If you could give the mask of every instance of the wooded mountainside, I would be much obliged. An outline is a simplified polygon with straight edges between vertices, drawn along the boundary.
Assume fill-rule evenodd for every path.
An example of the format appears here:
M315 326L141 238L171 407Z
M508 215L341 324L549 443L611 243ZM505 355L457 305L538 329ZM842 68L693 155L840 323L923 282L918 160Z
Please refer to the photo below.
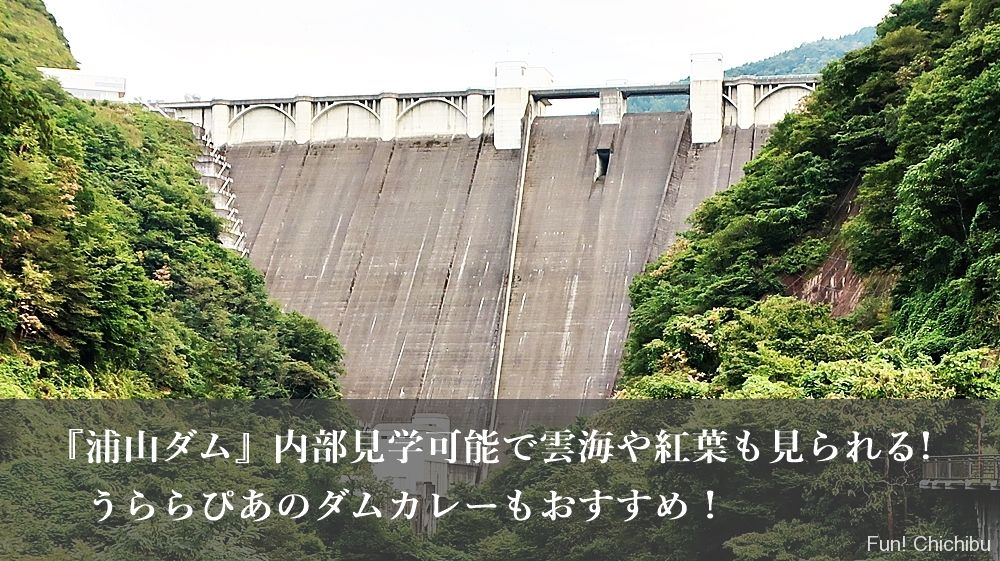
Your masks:
M690 231L633 283L631 325L621 395L633 397L1000 397L997 351L1000 341L1000 15L997 0L909 0L895 7L870 46L852 52L824 69L822 82L801 113L790 115L776 127L762 155L748 165L746 177L731 189L707 201L695 213Z
M69 97L54 81L42 79L35 66L76 66L63 35L40 0L3 0L0 33L0 397L331 397L339 395L337 381L342 353L338 341L309 318L281 312L268 298L261 275L243 258L217 244L220 223L191 165L199 151L189 126L122 104L85 103Z

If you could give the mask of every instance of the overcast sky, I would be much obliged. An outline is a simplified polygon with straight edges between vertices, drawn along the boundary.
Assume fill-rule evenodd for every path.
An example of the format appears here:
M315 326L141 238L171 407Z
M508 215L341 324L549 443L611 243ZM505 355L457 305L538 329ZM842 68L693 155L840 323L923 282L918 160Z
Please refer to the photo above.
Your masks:
M602 85L610 81L636 84L665 83L687 75L690 52L721 51L727 67L757 60L817 38L842 36L882 20L892 2L888 0L661 0L657 1L431 0L334 1L282 0L46 0L47 6L61 24L83 71L126 77L129 96L176 101L191 93L204 99L409 92L492 87L495 61L521 60L550 69L558 86Z

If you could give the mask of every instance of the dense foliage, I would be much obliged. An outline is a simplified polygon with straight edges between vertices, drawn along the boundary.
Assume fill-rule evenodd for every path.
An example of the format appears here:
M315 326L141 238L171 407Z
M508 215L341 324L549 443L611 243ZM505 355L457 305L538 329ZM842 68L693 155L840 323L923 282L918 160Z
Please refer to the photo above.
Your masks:
M997 349L1000 345L1000 147L1000 3L995 0L909 0L893 8L872 45L853 52L824 69L823 82L802 113L789 116L775 128L764 154L749 164L744 181L706 202L694 214L691 230L632 284L633 308L622 395L659 397L940 396L1000 397ZM855 271L863 277L866 295L848 318L831 319L829 309L783 298L796 278L806 278L829 261L835 248L844 248ZM860 215L849 219L842 210L852 201L861 205Z
M0 11L0 53L21 59L35 65L60 68L76 68L76 62L71 53L62 31L45 8L42 0L5 0Z
M388 508L391 492L387 483L376 481L368 463L310 463L287 461L275 465L273 446L265 446L266 436L293 429L304 434L353 428L356 422L342 400L214 401L210 407L200 400L109 400L69 401L17 400L0 403L0 486L0 557L6 561L136 561L318 561L341 560L366 561L453 561L455 557L441 554L441 548L415 536L407 524L369 517L355 518L349 514L358 510L363 500L359 493L342 498L341 512L320 520L320 499L345 487L369 492L381 508ZM158 462L100 463L66 462L65 431L67 426L110 426L132 435L139 429L164 436L195 428L220 434L219 446L239 455L231 436L249 431L260 446L250 448L251 462L243 466L222 458L201 459L208 439L193 438L189 452L169 461L164 441ZM234 489L233 510L219 520L206 521L204 493ZM279 515L278 498L294 492L311 501L308 514L298 519ZM136 489L157 509L154 517L138 523L130 513L129 502ZM261 508L251 520L241 516L250 488L269 504L266 518ZM96 490L106 491L116 508L107 520L99 521L103 509L95 509ZM184 497L175 503L193 505L193 515L185 519L182 509L169 514L174 490ZM221 512L220 500L214 501L211 512Z
M765 59L735 67L726 71L727 76L753 75L764 76L795 74L817 74L830 62L841 57L848 52L868 45L875 38L875 27L866 27L852 34L835 39L823 39L807 43ZM635 96L629 98L628 107L629 112L649 112L684 111L688 104L688 96Z
M385 559L441 559L433 545L416 539L407 526L369 519L349 526L338 521L308 524L277 520L261 525L239 520L216 524L150 522L136 525L121 513L96 526L92 501L96 489L142 488L161 508L176 488L190 496L226 485L272 493L339 488L349 478L380 488L365 465L337 466L308 474L295 462L278 471L263 461L253 466L158 463L146 471L137 464L102 464L89 469L62 460L66 425L121 426L132 419L151 432L208 428L223 421L242 430L279 433L279 425L239 411L244 398L337 397L342 354L338 341L315 322L296 313L283 313L268 299L262 279L247 260L216 242L221 226L191 164L200 151L189 126L127 105L83 103L70 97L54 82L41 78L36 65L72 67L75 63L58 28L39 0L0 0L0 397L0 535L0 558L15 560L64 559L202 559L219 560ZM56 407L45 401L3 399L22 398L233 398L234 413L171 400L62 402ZM322 421L351 425L354 421L332 400Z
M216 241L221 226L191 164L198 152L189 127L126 105L86 104L69 97L56 83L41 78L34 65L73 63L50 16L36 0L3 1L6 44L0 44L0 397L289 397L340 395L336 381L342 350L334 337L300 314L283 314L267 297L262 279L244 258L221 247Z
M998 397L1000 195L1000 143L1000 0L907 0L879 28L876 42L825 69L823 85L802 114L786 118L740 184L705 204L694 217L693 229L632 284L634 310L621 396L636 397ZM247 262L216 244L220 226L189 164L198 150L186 127L130 107L79 103L33 69L34 64L71 64L69 52L36 58L20 37L62 36L28 28L6 34L0 48L0 397L264 397L336 395L341 350L333 337L299 314L283 314L267 300L262 280ZM739 559L859 559L867 534L898 529L942 535L972 525L973 509L913 491L915 474L877 463L775 467L764 464L689 465L519 462L498 469L484 487L454 490L452 500L495 501L517 488L536 504L552 490L584 496L598 488L622 497L632 489L720 493L717 525L693 515L673 524L649 515L625 523L621 504L600 521L534 519L514 524L504 510L456 510L431 540L416 537L401 523L272 520L264 524L131 523L120 514L93 532L92 489L135 477L161 505L175 487L191 493L224 486L315 493L371 477L363 468L342 464L308 474L300 463L183 471L163 462L150 472L108 464L82 474L35 444L61 439L67 418L47 406L25 412L0 402L0 416L17 421L0 430L0 554L11 559L360 559ZM679 415L664 419L627 409L643 403L621 400L613 410L572 428L662 430L695 434L702 427L766 429L778 419L801 428L843 432L861 427L850 401L847 416L816 419L809 399L726 411L699 409L709 402L675 401ZM868 287L868 295L848 318L833 317L828 309L787 296L791 278L808 277L842 247ZM960 451L983 435L950 419L948 405L917 403L917 411L891 418L894 428L915 432L933 424L946 452ZM189 418L159 400L148 413L165 430L247 418ZM35 1L5 0L5 12L52 22ZM275 433L288 418L279 410L278 421L257 420L239 429ZM841 211L856 194L863 211L851 219ZM330 414L308 428L327 427ZM877 425L887 421L876 405Z

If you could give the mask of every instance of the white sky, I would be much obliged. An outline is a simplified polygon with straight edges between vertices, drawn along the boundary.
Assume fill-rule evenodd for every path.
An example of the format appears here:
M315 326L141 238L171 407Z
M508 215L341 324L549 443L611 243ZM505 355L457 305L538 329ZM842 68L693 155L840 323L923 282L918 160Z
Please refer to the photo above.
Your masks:
M558 86L602 85L610 81L638 84L663 83L687 76L690 52L723 52L726 68L765 57L814 39L844 35L882 20L892 2L888 0L649 0L577 0L571 1L517 0L356 0L351 2L308 0L45 0L48 7L63 28L83 71L126 77L129 97L174 101L193 93L204 99L412 92L492 87L495 61L520 60L550 69Z

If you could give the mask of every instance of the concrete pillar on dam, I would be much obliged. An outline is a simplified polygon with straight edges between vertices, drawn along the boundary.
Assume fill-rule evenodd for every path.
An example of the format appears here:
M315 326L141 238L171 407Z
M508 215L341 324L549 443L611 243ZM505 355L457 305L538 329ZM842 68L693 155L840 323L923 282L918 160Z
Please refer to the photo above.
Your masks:
M211 131L213 141L216 146L221 146L229 143L229 119L230 109L228 104L224 102L216 102L211 107L211 126L208 127Z
M379 99L378 111L379 115L380 133L381 140L386 141L394 139L397 132L398 100L395 96L389 95L385 95Z
M467 95L467 117L468 129L467 133L470 138L477 138L483 134L484 98L482 94L475 93Z
M313 104L311 100L298 100L295 104L294 114L295 120L295 143L308 143L312 137L311 130L312 132Z
M494 104L494 146L498 149L521 149L522 125L527 112L530 99L529 90L548 87L552 85L552 76L546 69L538 67L529 67L523 62L508 62L496 64L496 84Z
M600 91L599 118L600 125L617 125L621 124L622 118L625 113L626 107L626 102L621 90L616 88L605 88Z
M754 126L756 122L755 115L755 87L753 83L749 81L741 81L736 84L737 125L742 129L748 129Z
M697 144L712 143L718 142L722 138L723 120L723 101L722 97L724 73L723 68L722 55L718 53L701 53L691 55L691 62L690 109L692 114L691 127L692 142Z
M529 90L524 86L526 65L522 63L498 63L496 67L496 82L494 116L494 144L497 149L516 149L521 147L521 129L522 121L529 98Z

